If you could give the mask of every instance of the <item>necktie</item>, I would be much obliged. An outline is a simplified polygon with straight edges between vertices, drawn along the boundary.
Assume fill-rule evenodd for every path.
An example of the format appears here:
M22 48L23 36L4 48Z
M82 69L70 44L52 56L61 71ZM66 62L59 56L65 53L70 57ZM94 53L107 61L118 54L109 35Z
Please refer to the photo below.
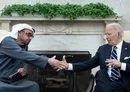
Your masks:
M120 77L120 72L118 68L116 67L112 67L111 70L111 75L110 80L115 81L119 79ZM117 52L116 51L117 47L115 46L114 46L112 51L111 54L110 59L117 59Z

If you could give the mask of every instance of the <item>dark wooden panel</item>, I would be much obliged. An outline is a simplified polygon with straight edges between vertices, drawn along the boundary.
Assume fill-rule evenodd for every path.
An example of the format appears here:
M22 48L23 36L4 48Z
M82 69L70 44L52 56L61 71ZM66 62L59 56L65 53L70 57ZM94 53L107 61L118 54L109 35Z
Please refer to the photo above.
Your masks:
M85 92L86 88L87 89L90 78L91 71L90 70L88 71L79 72L67 71L61 71L57 72L53 70L50 66L47 66L46 69L42 70L40 70L34 66L30 66L29 65L28 70L30 73L29 77L28 78L28 79L33 80L39 83L40 87L40 91L43 92ZM38 55L45 55L49 57L51 57L55 55L57 56L57 59L62 60L63 55L66 55L66 58L68 62L83 62L91 58L91 54L87 51L31 51L29 52L34 53Z

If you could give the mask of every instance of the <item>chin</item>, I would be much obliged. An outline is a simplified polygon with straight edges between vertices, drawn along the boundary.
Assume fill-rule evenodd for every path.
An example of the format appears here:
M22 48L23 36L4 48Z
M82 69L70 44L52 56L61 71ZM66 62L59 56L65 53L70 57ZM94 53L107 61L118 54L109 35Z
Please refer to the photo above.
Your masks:
M26 43L26 45L29 45L29 43Z
M111 43L107 43L112 46L114 45Z
M31 41L27 41L26 44L29 44L30 42Z
M27 43L23 43L26 45L30 44L29 43L28 41Z

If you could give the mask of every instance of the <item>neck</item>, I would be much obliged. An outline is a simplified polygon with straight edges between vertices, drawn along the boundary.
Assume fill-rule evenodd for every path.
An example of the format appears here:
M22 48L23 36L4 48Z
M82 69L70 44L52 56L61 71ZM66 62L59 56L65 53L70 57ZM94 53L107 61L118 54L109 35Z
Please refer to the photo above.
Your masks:
M119 39L118 43L116 44L119 44L122 40L123 39Z
M118 39L118 42L112 45L114 46L118 45L122 40L121 38L119 41Z
M22 40L16 39L16 43L20 45L25 45L20 41Z

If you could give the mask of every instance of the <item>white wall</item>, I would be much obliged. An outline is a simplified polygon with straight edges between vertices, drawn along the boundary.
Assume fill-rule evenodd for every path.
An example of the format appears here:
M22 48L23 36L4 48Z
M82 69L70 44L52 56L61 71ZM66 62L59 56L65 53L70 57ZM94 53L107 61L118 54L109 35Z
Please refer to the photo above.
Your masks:
M37 48L37 50L47 50L60 51L58 50L63 51L91 51L89 52L94 54L96 54L94 53L98 50L97 49L100 45L101 44L103 43L103 39L101 38L104 38L100 35L75 35L77 36L69 35L56 35L58 36L52 35L45 35L43 36L39 35L35 37L30 44L30 47L28 47L32 50L36 50L34 49ZM40 42L39 40L40 37Z

